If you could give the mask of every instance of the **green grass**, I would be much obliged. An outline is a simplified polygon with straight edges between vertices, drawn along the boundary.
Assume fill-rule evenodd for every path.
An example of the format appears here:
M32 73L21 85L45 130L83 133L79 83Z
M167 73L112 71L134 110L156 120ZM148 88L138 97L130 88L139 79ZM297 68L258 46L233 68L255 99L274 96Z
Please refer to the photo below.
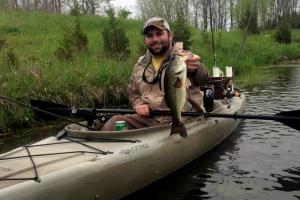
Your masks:
M130 41L131 54L125 62L118 62L105 56L102 48L103 42L101 32L107 19L103 17L89 16L81 17L82 28L89 38L88 52L76 55L75 59L71 61L60 61L55 56L55 52L58 47L66 28L73 29L75 22L75 17L67 15L48 14L35 12L6 11L0 13L0 39L5 38L6 46L0 49L0 90L1 95L27 103L31 99L39 99L72 105L86 106L91 107L97 104L108 107L112 105L119 106L127 103L126 89L130 78L133 66L141 54L140 49L142 21L134 20L126 20L122 21ZM274 63L280 62L282 58L295 59L300 59L300 30L293 30L293 43L289 45L276 44L273 39L274 31L263 32L259 35L248 35L238 66L235 66L235 71L244 74L255 70L259 67ZM29 126L34 120L32 112L28 109L0 100L0 131L6 131ZM244 33L238 32L221 32L215 34L217 65L222 66L233 65ZM193 30L191 51L200 55L204 64L210 68L213 63L211 39L211 34L207 33L208 38L204 41L202 31ZM8 51L12 56L8 59Z

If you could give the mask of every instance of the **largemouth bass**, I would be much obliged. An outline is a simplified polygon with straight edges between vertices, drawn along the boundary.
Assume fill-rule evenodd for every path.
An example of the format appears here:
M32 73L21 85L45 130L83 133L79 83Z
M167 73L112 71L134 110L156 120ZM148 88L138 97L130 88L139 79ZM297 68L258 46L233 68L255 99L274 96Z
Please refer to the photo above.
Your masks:
M187 137L187 131L182 121L181 116L181 112L185 104L186 100L186 85L187 69L185 61L187 60L187 57L183 57L175 56L167 67L165 72L164 81L165 101L167 105L170 109L172 114L172 119L171 134L179 133L183 137Z

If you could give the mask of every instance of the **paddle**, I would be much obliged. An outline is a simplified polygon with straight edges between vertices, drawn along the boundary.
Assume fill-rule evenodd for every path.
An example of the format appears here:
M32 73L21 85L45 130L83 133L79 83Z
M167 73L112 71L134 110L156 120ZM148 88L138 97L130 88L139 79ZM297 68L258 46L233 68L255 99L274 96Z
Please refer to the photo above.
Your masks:
M284 124L288 126L297 130L300 130L300 110L294 110L292 111L286 111L280 112L274 115L259 115L239 114L235 113L235 114L211 113L187 112L182 112L182 116L200 116L213 117L222 118L245 119L268 120L273 120ZM100 109L80 108L72 109L66 105L58 104L54 104L50 102L43 101L37 100L30 100L30 104L35 105L39 108L54 113L61 113L62 110L64 110L64 113L70 116L72 115L85 117L81 115L86 115L88 112L91 116L97 113L103 113L126 114L134 114L135 112L134 110L122 109ZM154 115L171 115L171 111L152 111L151 114Z
M46 110L23 103L16 100L13 100L11 99L0 95L0 99L4 99L5 100L16 104L21 105L25 107L30 108L34 111L41 114L39 115L43 117L42 112L45 116L45 113L48 117L51 116L53 118L60 118L72 123L77 124L83 127L85 127L91 130L96 130L88 124L89 125L82 124L69 119L64 117L64 116L57 115L55 112L50 112Z

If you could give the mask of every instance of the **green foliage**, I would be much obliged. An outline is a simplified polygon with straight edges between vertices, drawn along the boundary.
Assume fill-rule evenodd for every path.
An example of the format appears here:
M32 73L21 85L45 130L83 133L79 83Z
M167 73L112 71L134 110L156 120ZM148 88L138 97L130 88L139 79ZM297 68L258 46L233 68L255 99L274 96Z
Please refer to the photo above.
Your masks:
M182 10L179 10L177 13L177 17L175 21L173 29L174 37L174 41L177 42L183 42L183 48L186 50L188 50L191 44L190 40L191 36L191 32L189 27L188 24L187 18L184 14Z
M206 30L202 30L201 33L203 42L206 44L209 44L210 43L209 38L209 34Z
M256 11L254 7L254 10L251 16L252 8L250 7L249 6L246 10L245 14L242 18L240 23L239 26L242 29L246 29L248 25L250 19L250 23L248 28L248 32L254 34L259 34L260 30L259 32L258 24L258 20L257 15L258 17L257 9ZM249 18L251 17L251 19Z
M0 0L0 10L7 10L9 7L9 2L6 0Z
M80 8L79 4L77 0L74 0L74 4L72 8L71 6L70 13L70 15L77 16L81 15L80 14Z
M122 19L127 19L130 14L132 14L132 12L129 12L131 11L124 9L126 8L122 8L118 13L118 17Z
M275 40L280 43L290 44L292 39L291 34L291 32L289 24L287 19L282 19L282 20L279 24L277 28L277 30L275 36Z
M130 53L129 44L129 40L126 35L125 29L119 24L119 22L115 16L115 12L113 8L109 7L110 8L106 10L106 14L109 16L108 22L102 32L102 36L104 41L104 53L108 56L122 60L122 59L126 59L127 57Z
M79 15L77 15L75 19L75 26L73 32L70 32L67 27L64 31L64 35L63 39L60 43L60 46L55 53L58 59L63 60L72 60L76 53L84 52L87 51L88 47L88 40L87 36L83 31L81 27L81 23Z
M15 53L12 48L11 49L10 47L6 53L6 61L7 65L11 68L18 68L20 63L18 58L16 54Z
M76 16L75 22L76 21L75 29L72 36L74 39L75 46L77 51L80 52L82 52L87 51L88 47L88 41L87 36L83 31L81 27L81 24L79 16Z
M238 22L238 27L245 30L247 28L248 24L249 23L249 25L248 32L252 34L257 34L261 31L259 31L258 22L258 12L259 12L257 3L256 1L248 0L241 0L236 3L234 11L235 15L235 17ZM249 18L250 20L250 24L249 22ZM251 15L252 12L252 17Z
M138 43L137 42L138 48L138 54L139 56L144 55L147 50L147 49L143 41L143 39L140 39Z
M0 36L0 50L6 47L7 47L8 43L7 45L7 39L3 37L1 38Z
M62 41L60 41L60 47L56 50L55 54L58 59L63 60L69 60L73 59L75 52L74 42L74 38L72 37L72 33L71 33L69 28L65 28L64 31L64 33Z
M300 13L292 13L291 18L290 16L291 27L294 28L300 28Z

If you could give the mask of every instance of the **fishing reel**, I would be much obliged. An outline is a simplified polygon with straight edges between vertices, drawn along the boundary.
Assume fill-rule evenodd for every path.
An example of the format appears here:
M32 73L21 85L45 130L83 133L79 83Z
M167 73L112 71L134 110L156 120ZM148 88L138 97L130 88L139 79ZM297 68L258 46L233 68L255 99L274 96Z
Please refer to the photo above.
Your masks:
M214 88L207 87L204 89L204 93L203 100L204 106L206 110L206 112L210 112L213 111L214 105L215 93L213 89Z
M92 126L95 120L99 120L100 122L105 123L108 119L109 118L105 115L101 113L97 113L96 110L97 109L86 109L73 107L72 110L72 115L74 115L83 118L87 121L87 125L90 126Z

